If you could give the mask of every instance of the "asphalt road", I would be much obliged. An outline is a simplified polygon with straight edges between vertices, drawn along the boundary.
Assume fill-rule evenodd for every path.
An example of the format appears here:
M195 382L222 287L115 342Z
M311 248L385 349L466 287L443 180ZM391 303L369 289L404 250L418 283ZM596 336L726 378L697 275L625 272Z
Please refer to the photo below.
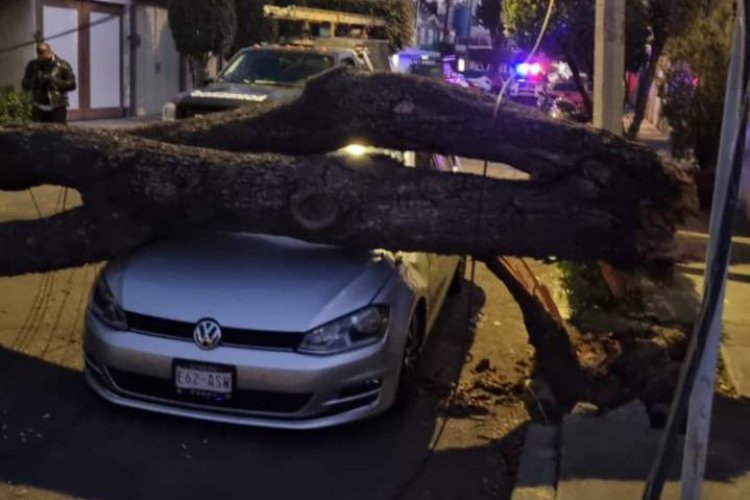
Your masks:
M275 431L192 421L118 408L99 400L84 384L81 375L81 319L89 288L97 270L97 265L45 274L0 279L0 498L197 499L201 498L276 499L306 498L319 499L447 499L508 498L528 413L524 402L512 394L482 393L477 387L476 365L484 358L491 360L491 369L482 375L497 373L509 387L517 387L525 376L528 354L525 332L519 310L502 285L481 266L477 266L476 287L467 282L464 293L448 302L420 361L420 379L412 401L407 409L346 427L312 432ZM27 193L0 194L0 220L34 217L36 210ZM77 202L73 193L64 199L57 188L35 189L39 209L45 214ZM459 397L451 398L451 388L458 386Z

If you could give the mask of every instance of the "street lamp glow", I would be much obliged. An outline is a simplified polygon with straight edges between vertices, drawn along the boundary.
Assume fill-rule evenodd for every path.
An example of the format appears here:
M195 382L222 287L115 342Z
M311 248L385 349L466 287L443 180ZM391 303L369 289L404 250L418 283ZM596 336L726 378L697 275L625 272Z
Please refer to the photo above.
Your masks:
M351 144L344 147L341 151L345 154L353 156L358 157L365 155L367 149L364 145L358 144Z

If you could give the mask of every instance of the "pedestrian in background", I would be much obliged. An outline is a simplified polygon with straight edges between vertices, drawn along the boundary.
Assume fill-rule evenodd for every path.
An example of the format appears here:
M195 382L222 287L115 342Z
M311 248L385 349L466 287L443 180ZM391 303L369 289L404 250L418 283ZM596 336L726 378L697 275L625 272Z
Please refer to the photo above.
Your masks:
M70 64L55 55L50 45L46 43L39 43L36 47L37 58L27 64L22 84L24 90L31 92L33 104L32 111L32 120L36 122L49 123L67 123L67 114L68 98L67 93L76 89L76 80Z

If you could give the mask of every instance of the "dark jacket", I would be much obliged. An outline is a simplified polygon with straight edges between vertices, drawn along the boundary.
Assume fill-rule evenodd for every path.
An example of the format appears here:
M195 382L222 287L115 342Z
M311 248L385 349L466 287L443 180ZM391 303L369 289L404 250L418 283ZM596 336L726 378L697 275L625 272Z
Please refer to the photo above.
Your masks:
M35 105L49 106L53 108L68 106L68 100L67 93L76 89L76 81L75 76L69 63L55 56L51 61L32 60L27 65L22 83L23 89L31 92L33 101Z

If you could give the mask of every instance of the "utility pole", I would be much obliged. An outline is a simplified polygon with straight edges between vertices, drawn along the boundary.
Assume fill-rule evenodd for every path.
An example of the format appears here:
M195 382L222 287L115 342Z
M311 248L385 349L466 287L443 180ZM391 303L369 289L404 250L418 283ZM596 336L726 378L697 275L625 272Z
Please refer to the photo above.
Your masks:
M731 179L733 169L743 169L733 164L736 147L740 153L748 147L748 134L741 122L748 119L740 113L743 94L748 79L743 80L743 74L747 69L747 27L743 22L743 7L739 6L732 41L732 56L728 71L718 162L709 229L709 245L706 257L706 279L703 296L707 295L711 286L720 287L720 296L711 320L703 352L699 354L698 368L690 395L681 477L681 500L700 500L707 461L716 370L721 340L722 317L727 276L726 266L719 272L713 272L717 262L722 260L721 253L730 251L719 243L722 235L722 216L734 210L737 197L738 185ZM723 232L731 232L731 228L724 228ZM749 160L745 154L745 164ZM738 134L737 143L733 143Z
M623 78L624 72L624 44L625 0L596 0L594 64L593 113L593 122L595 127L607 130L618 135L622 135L622 114L624 98Z

